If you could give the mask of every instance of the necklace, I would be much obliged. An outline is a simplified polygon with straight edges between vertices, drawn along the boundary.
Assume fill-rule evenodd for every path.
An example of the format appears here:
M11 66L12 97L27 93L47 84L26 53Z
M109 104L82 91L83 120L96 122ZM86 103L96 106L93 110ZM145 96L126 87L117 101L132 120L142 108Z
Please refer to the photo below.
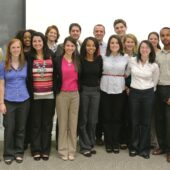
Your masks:
M43 64L41 67L40 63L37 62L35 63L37 67L37 72L40 74L41 78L44 78L44 74L46 71L46 61L44 59Z

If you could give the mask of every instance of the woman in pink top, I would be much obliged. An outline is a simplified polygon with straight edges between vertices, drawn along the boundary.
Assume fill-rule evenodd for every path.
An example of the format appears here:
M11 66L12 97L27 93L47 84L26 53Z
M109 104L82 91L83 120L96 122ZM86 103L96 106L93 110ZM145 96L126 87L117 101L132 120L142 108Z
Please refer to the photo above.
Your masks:
M58 93L56 97L56 107L58 119L59 132L58 141L58 147L59 157L64 160L74 160L75 156L77 140L77 124L79 105L78 79L79 75L79 61L78 56L75 55L76 45L76 41L71 37L67 37L64 41L64 51L63 55L59 56L58 55L56 59L57 81L57 93Z

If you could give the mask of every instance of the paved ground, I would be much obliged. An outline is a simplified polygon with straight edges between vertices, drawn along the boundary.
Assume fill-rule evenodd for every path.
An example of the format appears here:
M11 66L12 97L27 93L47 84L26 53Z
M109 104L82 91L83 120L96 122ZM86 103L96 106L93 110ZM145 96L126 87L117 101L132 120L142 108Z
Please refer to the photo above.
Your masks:
M97 153L97 154L92 156L91 158L87 158L82 155L78 153L77 154L76 159L73 161L64 161L58 158L57 153L54 146L54 142L53 141L51 155L49 161L44 161L42 160L38 161L34 161L32 157L30 156L30 152L28 149L25 153L24 162L20 164L18 164L14 162L10 165L6 165L1 159L0 166L0 170L170 170L170 163L168 163L167 164L165 155L157 156L152 156L152 154L150 159L146 160L138 156L137 156L133 158L128 156L128 152L126 149L125 151L121 150L120 154L115 154L111 153L109 154L105 152L104 147L96 147ZM1 158L2 160L2 155L3 143L1 140L0 144L0 148Z
M170 163L166 163L166 155L154 156L151 155L150 159L146 160L145 159L138 156L137 156L133 158L128 156L128 150L121 150L119 154L115 154L111 153L109 154L105 152L104 147L96 147L97 153L97 154L92 156L91 158L87 158L82 155L78 153L77 152L76 159L73 161L64 161L58 158L57 152L55 149L55 143L53 140L52 145L51 153L49 161L44 161L42 160L38 161L34 161L30 154L29 148L25 153L24 159L24 163L18 164L14 162L10 165L6 165L3 161L2 155L3 151L3 130L1 122L0 123L0 159L1 157L0 166L0 170L170 170ZM52 137L54 140L54 130L53 133L53 137Z

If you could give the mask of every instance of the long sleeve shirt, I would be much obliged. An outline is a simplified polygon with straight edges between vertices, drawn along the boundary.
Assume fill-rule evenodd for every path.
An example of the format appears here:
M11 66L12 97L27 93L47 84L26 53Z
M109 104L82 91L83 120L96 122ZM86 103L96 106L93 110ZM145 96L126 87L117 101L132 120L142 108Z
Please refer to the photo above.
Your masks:
M160 74L158 84L161 85L170 85L170 51L161 50L157 55L156 58L156 60L158 64L160 70Z
M128 61L128 56L123 56L119 54L118 56L103 56L103 71L100 86L101 90L109 94L118 94L122 93L125 89L125 79L124 74L125 76L125 71Z
M131 74L131 87L136 89L143 90L151 88L155 88L158 82L159 76L159 68L157 63L149 63L147 60L145 64L142 64L141 61L137 61L137 58L131 58L129 61L128 65L128 69Z

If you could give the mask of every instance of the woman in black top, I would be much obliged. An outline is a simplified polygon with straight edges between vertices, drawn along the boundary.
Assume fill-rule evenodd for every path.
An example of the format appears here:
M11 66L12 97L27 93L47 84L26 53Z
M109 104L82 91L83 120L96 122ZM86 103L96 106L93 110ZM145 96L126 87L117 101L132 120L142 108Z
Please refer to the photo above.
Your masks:
M80 93L80 103L79 124L79 134L80 152L85 156L89 157L92 155L90 154L94 154L97 152L93 149L95 142L95 130L98 117L98 112L100 97L100 92L99 88L100 80L102 73L102 60L101 56L98 56L98 52L99 46L98 42L95 38L91 37L87 37L84 41L81 48L81 67L80 86L81 84Z

